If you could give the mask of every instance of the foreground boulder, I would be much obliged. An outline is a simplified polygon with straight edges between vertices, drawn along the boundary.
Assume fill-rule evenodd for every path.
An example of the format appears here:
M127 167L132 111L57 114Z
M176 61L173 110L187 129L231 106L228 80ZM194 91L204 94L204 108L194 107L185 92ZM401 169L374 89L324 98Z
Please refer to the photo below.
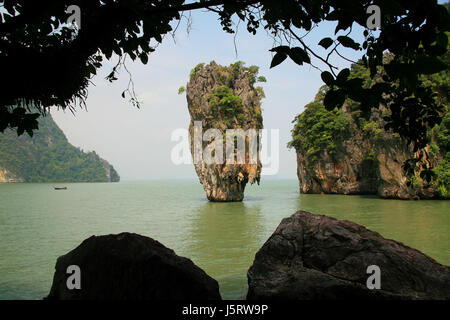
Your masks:
M248 300L265 299L432 299L450 299L450 267L439 264L431 258L418 251L393 240L384 239L381 235L352 222L300 211L283 220L276 230L257 253L253 264L248 272ZM372 265L379 266L381 273L380 289L368 289L366 283L372 273L368 274L366 269Z
M160 243L148 237L130 233L122 233L115 235L93 236L85 240L75 249L57 259L52 287L47 299L56 300L77 300L81 299L94 300L186 300L221 300L217 281L210 277L189 259L175 255L174 251L164 246ZM67 273L67 268L71 265L79 266L81 273L81 289L68 290L67 279L72 275Z

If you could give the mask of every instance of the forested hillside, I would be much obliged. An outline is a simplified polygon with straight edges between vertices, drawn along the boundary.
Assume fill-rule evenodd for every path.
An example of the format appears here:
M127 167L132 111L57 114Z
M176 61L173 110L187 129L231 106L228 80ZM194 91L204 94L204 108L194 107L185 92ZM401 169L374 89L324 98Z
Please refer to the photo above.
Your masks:
M8 130L0 134L0 182L116 182L120 179L118 174L112 166L105 160L99 157L94 151L86 153L70 144L62 131L53 120L51 115L39 119L39 129L31 139L26 133L18 137L16 131Z

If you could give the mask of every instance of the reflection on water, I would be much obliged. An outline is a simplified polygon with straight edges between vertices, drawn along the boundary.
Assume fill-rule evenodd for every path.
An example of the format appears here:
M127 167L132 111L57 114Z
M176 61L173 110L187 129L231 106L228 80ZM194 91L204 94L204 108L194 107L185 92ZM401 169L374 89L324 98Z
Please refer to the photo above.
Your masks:
M450 265L450 201L414 201L386 200L368 196L321 195L299 195L297 180L282 181L263 181L260 186L247 186L243 203L210 203L205 198L203 189L197 181L167 181L76 184L67 184L68 191L54 191L52 184L0 184L0 299L40 299L49 292L57 257L73 249L89 236L123 232L134 232L156 239L182 256L190 258L210 275L218 280L223 298L239 298L247 291L246 272L252 263L256 252L273 232L282 219L301 209L357 222L386 237L400 241L429 255L441 263Z
M261 224L261 214L259 205L249 206L242 202L225 203L215 202L207 202L195 209L196 214L191 220L190 239L188 251L191 252L191 258L196 264L201 265L204 270L221 284L221 291L225 298L235 298L241 296L245 293L246 273L253 260L255 251L261 241L260 235L263 228ZM232 271L231 273L229 261L233 261Z

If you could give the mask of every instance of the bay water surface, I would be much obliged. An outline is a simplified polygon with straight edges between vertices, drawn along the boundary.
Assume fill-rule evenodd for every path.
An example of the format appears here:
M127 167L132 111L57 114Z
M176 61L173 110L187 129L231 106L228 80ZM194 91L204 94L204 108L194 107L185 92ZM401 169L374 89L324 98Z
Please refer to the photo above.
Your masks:
M247 291L246 273L253 261L255 254L279 224L282 218L289 216L298 210L305 210L359 223L387 238L394 239L423 252L443 264L450 265L450 201L438 200L405 201L380 199L375 196L313 195L299 194L297 180L263 180L260 185L247 186L244 201L235 203L213 203L207 201L201 185L196 181L165 181L63 184L68 190L55 191L53 187L62 184L0 184L0 299L41 299L49 293L57 257L73 249L89 236L125 232L133 232L154 238L180 255L187 257L218 281L222 297L226 299L237 299Z

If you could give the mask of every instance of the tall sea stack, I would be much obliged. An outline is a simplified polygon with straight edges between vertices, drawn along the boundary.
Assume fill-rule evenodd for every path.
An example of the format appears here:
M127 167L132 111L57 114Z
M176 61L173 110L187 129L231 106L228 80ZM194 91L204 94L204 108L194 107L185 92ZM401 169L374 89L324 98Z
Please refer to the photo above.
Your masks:
M257 77L259 67L253 66L245 67L243 62L238 62L226 67L221 66L212 61L209 65L199 64L191 71L190 78L186 88L186 96L191 120L189 128L190 136L190 146L196 172L209 200L214 201L242 201L244 197L244 190L247 182L259 184L262 165L259 158L259 137L257 137L256 161L251 161L250 158L255 159L255 155L249 153L252 143L249 135L245 135L245 163L234 156L234 162L227 161L226 149L226 129L242 129L246 134L251 131L259 133L259 129L263 128L260 101L265 95L261 87L253 87L256 82L265 82L265 77ZM223 163L205 161L205 155L214 157L217 149L211 151L210 146L220 144L223 148ZM216 134L214 139L203 134L209 130ZM238 146L238 141L234 141L233 150ZM196 154L201 156L196 158Z

